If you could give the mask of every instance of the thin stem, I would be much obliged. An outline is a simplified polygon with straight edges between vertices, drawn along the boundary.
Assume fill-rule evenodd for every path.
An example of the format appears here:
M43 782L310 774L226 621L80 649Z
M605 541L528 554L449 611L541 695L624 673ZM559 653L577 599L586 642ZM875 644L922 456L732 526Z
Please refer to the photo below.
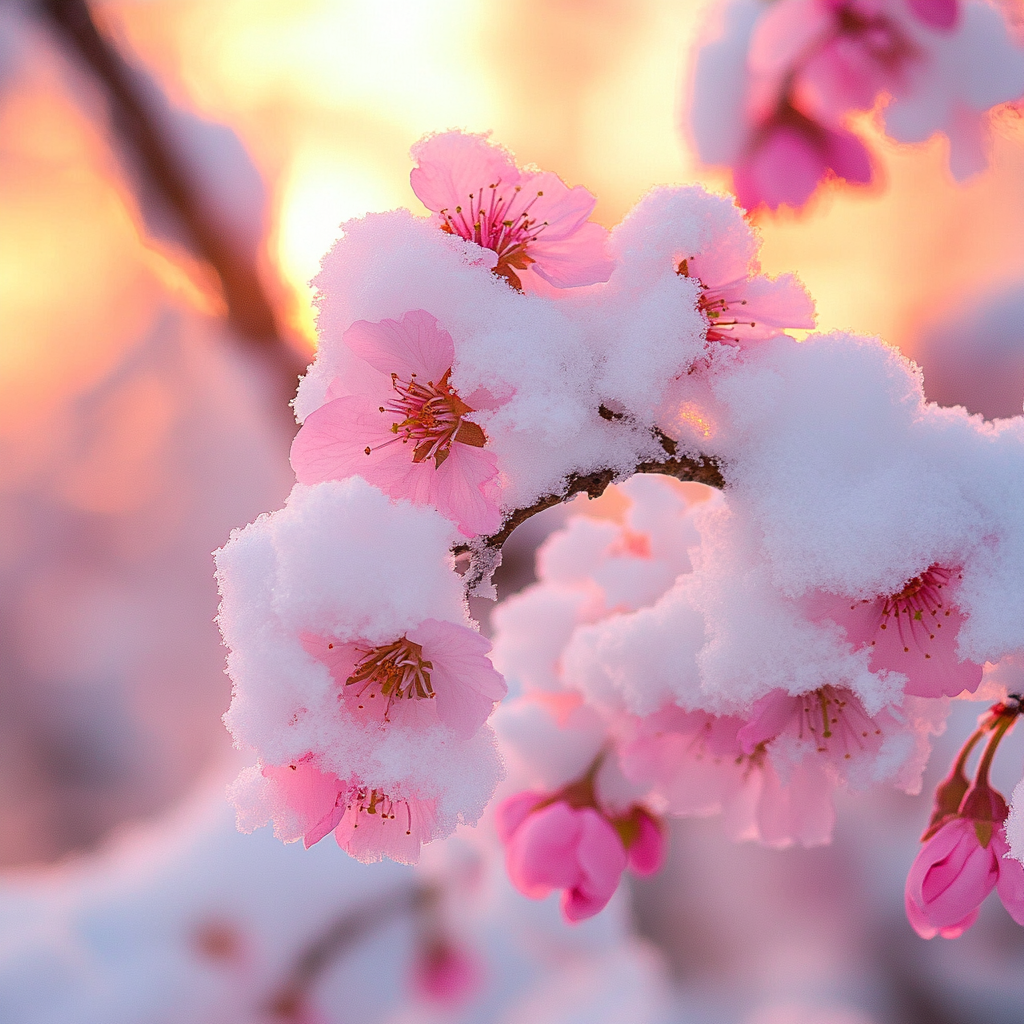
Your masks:
M416 884L373 898L353 908L333 922L302 951L286 979L267 1002L266 1007L270 1014L279 1019L286 1020L298 1017L315 983L331 965L343 957L356 944L405 913L420 914L434 907L440 898L440 889L435 885Z

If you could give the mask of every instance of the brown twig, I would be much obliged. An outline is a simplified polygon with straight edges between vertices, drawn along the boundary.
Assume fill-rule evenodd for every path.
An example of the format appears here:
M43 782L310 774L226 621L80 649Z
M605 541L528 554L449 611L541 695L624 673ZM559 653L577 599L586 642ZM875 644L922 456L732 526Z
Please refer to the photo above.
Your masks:
M584 474L574 473L567 477L565 486L560 492L543 496L528 506L516 509L506 515L500 530L489 536L478 538L470 543L457 545L452 549L455 556L470 555L470 566L463 577L467 594L472 594L489 575L493 566L493 554L500 550L516 528L534 515L569 500L578 494L585 493L592 499L600 497L611 483L624 477L619 471L607 468ZM667 459L641 462L634 468L633 473L657 474L669 476L684 482L694 482L721 489L725 486L720 463L711 456L699 456L695 459L676 455L677 444L655 427L654 434L669 455Z
M351 948L377 930L406 913L420 913L435 905L441 894L437 885L415 884L373 898L353 908L332 923L303 950L285 981L268 1000L266 1008L271 1015L283 1020L294 1019L301 1015L311 989L322 974Z
M121 146L137 164L178 221L196 254L210 265L219 277L228 312L228 319L239 336L268 350L282 345L273 307L259 278L255 264L203 211L202 195L179 152L160 127L140 87L140 77L109 39L99 33L86 0L38 0L36 8L47 18L59 38L101 84L110 104L111 122Z

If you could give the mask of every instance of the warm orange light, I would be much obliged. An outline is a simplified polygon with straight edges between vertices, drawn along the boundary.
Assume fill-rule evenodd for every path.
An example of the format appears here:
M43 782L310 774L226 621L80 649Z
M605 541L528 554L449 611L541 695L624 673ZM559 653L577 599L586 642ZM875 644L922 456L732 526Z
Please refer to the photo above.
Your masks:
M686 402L681 405L676 413L675 420L677 425L685 431L704 439L710 439L715 433L713 421L694 403Z

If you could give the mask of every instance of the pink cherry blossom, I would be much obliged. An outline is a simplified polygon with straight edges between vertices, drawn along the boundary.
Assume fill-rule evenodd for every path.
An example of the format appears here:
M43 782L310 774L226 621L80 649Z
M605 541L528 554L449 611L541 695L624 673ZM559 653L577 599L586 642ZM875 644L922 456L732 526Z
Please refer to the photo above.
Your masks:
M355 718L385 723L395 721L414 726L439 720L464 740L475 734L507 691L506 683L487 658L492 643L476 631L450 622L428 619L390 642L374 645L364 641L337 642L328 637L303 635L303 644L308 653L328 666L339 688L339 696Z
M858 698L848 690L827 685L809 693L793 696L782 690L774 690L755 703L749 722L738 731L737 737L745 754L753 755L759 747L784 735L799 741L807 750L838 766L844 761L863 755L876 755L880 749L884 738L882 724L892 720L885 714L873 718L868 716Z
M508 874L513 883L525 896L540 899L556 888L564 889L560 907L567 920L576 922L597 914L610 900L627 865L627 855L622 841L612 824L592 807L573 807L561 800L545 803L544 794L529 794L535 801L533 810L527 809L527 794L519 794L499 807L497 813L498 834L506 848Z
M417 163L410 176L411 186L423 204L437 215L442 229L495 252L498 258L493 272L519 291L533 274L559 288L589 285L609 280L614 264L606 252L607 230L588 220L597 199L581 185L570 189L554 173L520 170L507 150L490 142L486 136L452 132L426 137L413 147L412 154Z
M664 834L660 822L645 808L636 804L615 815L599 807L593 784L603 759L599 757L586 776L555 793L521 792L507 799L496 809L496 830L505 847L509 878L520 891L531 898L543 898L554 888L563 888L562 913L572 922L597 914L611 898L626 867L643 876L658 871L664 856Z
M843 627L855 650L870 644L870 664L873 671L894 670L905 674L909 679L904 691L909 695L925 697L954 696L964 691L975 692L982 679L982 665L959 659L956 650L957 637L965 618L954 601L960 582L960 571L933 564L920 575L908 581L898 593L870 600L852 601L823 594L816 595L809 601L809 615L816 619L831 619Z
M394 498L407 498L418 504L431 505L456 523L466 537L495 532L502 522L497 499L497 459L486 447L487 439L483 429L467 417L474 411L458 395L449 380L455 353L452 338L427 311L416 310L406 313L401 320L358 321L345 332L342 340L368 367L353 392L346 391L346 382L337 378L329 388L326 403L307 416L291 447L291 463L300 482L308 484L359 475Z
M734 168L734 190L741 205L751 210L762 204L773 210L782 205L798 207L804 204L822 181L831 174L854 184L868 184L872 179L871 160L867 150L857 137L847 131L828 128L802 115L790 106L783 106L754 132L744 156Z
M953 939L973 924L980 904L993 889L997 889L1004 905L1015 921L1024 925L1024 864L1006 856L1009 849L1001 824L958 816L948 821L924 844L908 874L905 897L909 921L923 939L939 935Z
M784 275L777 278L749 274L746 260L739 261L723 259L721 254L710 253L705 256L690 257L680 262L678 270L679 275L698 279L701 286L698 307L708 322L707 340L735 346L778 336L793 328L813 328L815 324L814 304L803 285L793 275Z
M432 937L417 952L413 965L412 985L415 992L427 1001L453 1009L464 1005L480 988L483 981L483 969L478 957L462 945L441 937Z
M797 843L811 848L830 841L835 816L832 797L838 781L820 758L787 765L784 784L763 741L750 744L752 730L748 730L746 748L738 736L748 724L742 718L668 708L639 722L634 737L620 749L620 759L627 778L652 785L652 794L664 801L670 813L684 815L723 814L725 831L736 840L752 840L778 849ZM791 725L788 716L775 724L784 730ZM772 733L765 720L760 721L761 733Z
M399 863L414 864L418 862L421 846L432 838L436 824L436 802L411 796L392 796L380 789L355 782L349 786L344 813L335 830L335 836L339 846L353 857L364 863L374 863L386 857Z
M284 842L302 837L307 849L333 831L339 845L354 858L367 863L379 861L386 856L400 863L417 863L421 844L432 839L436 820L434 801L413 797L392 797L382 790L355 780L346 781L319 768L309 755L283 766L261 766L261 772L266 782L262 795L268 814L275 820L275 832Z

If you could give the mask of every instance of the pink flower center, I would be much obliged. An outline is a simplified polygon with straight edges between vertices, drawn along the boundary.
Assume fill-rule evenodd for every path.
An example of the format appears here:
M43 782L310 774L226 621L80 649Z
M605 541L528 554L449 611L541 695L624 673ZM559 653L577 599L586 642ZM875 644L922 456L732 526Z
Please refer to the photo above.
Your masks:
M528 247L536 241L547 225L547 221L539 222L530 216L530 209L544 191L539 191L532 195L524 194L518 185L502 190L500 181L470 194L468 206L457 205L453 211L446 208L439 211L443 221L441 229L494 251L499 257L493 273L504 278L517 290L522 290L522 284L515 270L526 270L535 260L528 255Z
M698 308L707 320L708 328L706 336L708 340L735 344L737 336L731 333L738 327L756 327L756 323L737 319L732 307L745 306L748 300L726 297L726 292L732 291L743 282L739 280L711 289L696 277L701 290L698 300ZM684 277L691 277L688 266L688 261L683 259L677 269L677 274Z
M379 698L385 703L384 717L386 721L393 704L399 700L409 699L414 700L435 698L430 676L433 666L431 662L423 658L422 646L403 637L393 643L366 650L345 685L358 688L354 691L360 702L358 706L363 709L365 700Z
M406 835L411 835L411 808L407 800L394 801L381 790L362 786L349 791L346 807L347 812L352 814L352 829L359 828L361 815L373 816L383 824L398 820L398 824L402 823L398 816L400 815L406 825Z
M943 603L941 591L948 584L953 572L937 565L933 565L921 575L910 580L901 591L884 599L880 629L885 631L893 624L904 643L904 651L909 653L911 640L920 641L922 632L930 640L935 640L935 632L942 627L941 619L951 616L951 609ZM927 652L924 657L931 658Z
M798 734L801 739L808 739L815 743L819 753L830 753L837 747L843 754L844 759L850 759L854 749L863 750L870 744L876 743L882 732L864 711L859 701L848 691L826 686L802 696L798 720Z
M396 396L378 410L401 418L392 423L391 430L397 437L378 448L400 441L404 444L413 443L413 463L419 463L433 457L437 469L448 458L453 441L480 448L486 444L486 437L481 427L462 418L474 410L463 402L448 382L450 367L437 384L431 381L421 384L413 373L411 381L404 381L392 372L392 386ZM373 449L367 446L365 452L368 456Z

